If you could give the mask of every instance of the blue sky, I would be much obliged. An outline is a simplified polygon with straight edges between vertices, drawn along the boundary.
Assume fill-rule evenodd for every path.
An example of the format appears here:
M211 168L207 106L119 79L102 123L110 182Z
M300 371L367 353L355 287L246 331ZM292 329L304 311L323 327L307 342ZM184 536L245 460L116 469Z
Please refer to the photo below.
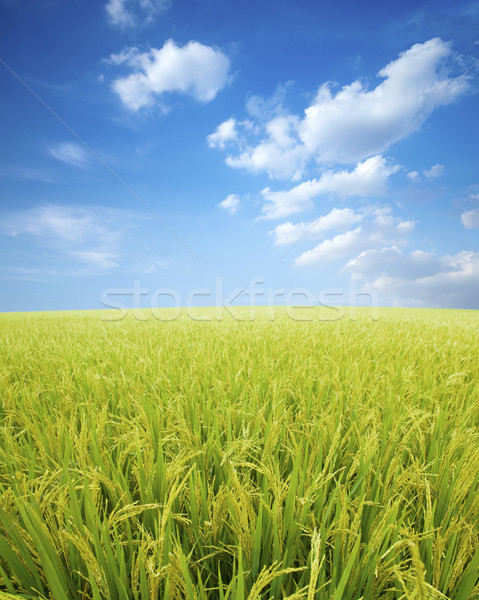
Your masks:
M378 305L479 308L479 105L478 100L479 2L370 3L293 1L153 0L64 1L0 0L1 159L0 168L0 311L99 308L112 290L143 289L142 304L214 304L238 296L234 302L248 303L244 291L255 288L261 303L291 301L296 290L306 290L303 301L349 304L367 293ZM135 296L122 295L122 302L131 307Z

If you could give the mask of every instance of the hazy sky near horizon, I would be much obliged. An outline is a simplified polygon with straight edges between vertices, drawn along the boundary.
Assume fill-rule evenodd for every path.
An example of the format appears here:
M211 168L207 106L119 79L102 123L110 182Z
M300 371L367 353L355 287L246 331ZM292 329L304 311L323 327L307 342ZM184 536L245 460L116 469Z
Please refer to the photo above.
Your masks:
M479 309L479 2L345 2L218 0L98 0L0 0L1 161L0 166L0 311L101 308L104 290L143 288L143 307L153 302L212 305L254 285L261 305L269 302L277 289L276 302L290 301L292 291L301 289L331 304L349 304L361 292L372 295L376 304ZM249 298L240 292L234 302L247 303ZM173 296L153 294L168 289Z

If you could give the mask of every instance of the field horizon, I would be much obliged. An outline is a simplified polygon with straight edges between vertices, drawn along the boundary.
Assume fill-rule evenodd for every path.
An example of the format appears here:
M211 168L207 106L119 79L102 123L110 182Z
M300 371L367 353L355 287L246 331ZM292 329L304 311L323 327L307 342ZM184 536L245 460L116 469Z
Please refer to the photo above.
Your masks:
M116 309L108 308L55 309L26 310L10 311L0 311L0 317L5 317L17 315L22 316L48 315L57 316L63 314L67 315L82 314L108 316L113 317L121 312L130 317L136 312L143 316L150 314L154 318L155 312L169 312L178 311L182 314L189 311L193 314L204 311L218 313L219 311L226 316L237 311L241 313L248 311L259 312L259 318L266 311L282 313L288 310L294 310L303 311L308 308L313 315L319 311L339 311L350 314L344 314L337 319L352 317L356 311L363 313L369 312L373 316L377 311L436 312L479 313L479 309L474 308L419 306L391 306L387 305L369 306L350 304L336 304L326 305L319 303L317 304L256 304L252 306L248 304L228 305L218 305L214 304L202 306L194 305L183 305L175 307L166 307L162 306L134 308L126 307ZM320 317L326 317L328 313L326 312ZM126 317L122 317L115 320L122 320ZM111 318L106 320L111 321L116 319Z

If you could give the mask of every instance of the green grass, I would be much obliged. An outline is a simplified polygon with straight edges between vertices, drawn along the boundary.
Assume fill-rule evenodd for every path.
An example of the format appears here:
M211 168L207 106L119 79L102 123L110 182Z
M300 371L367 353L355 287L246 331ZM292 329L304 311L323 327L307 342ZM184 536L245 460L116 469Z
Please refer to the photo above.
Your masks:
M206 309L197 312L211 321L190 320L184 312L178 320L166 321L142 312L146 320L105 321L106 312L0 314L0 598L124 600L182 599L213 600L258 600L262 599L349 600L448 598L458 600L479 599L479 312L380 309L377 320L359 309L356 319L327 320L328 313L309 309L310 321L294 321L279 309L272 320L269 309L258 310L253 322L247 309L235 309L242 321Z

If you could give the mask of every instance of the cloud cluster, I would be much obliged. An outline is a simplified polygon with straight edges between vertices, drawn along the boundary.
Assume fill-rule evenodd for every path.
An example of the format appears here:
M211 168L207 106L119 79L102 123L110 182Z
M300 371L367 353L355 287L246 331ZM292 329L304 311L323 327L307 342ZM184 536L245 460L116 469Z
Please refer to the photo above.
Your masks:
M302 116L293 115L284 110L277 110L269 119L262 110L253 128L249 121L238 136L240 151L237 155L229 154L225 161L232 167L246 169L253 172L266 172L270 177L298 180L303 176L306 166L313 161L317 165L334 163L345 164L354 164L374 155L383 153L398 140L418 129L432 111L438 107L453 102L467 89L469 84L466 77L448 77L445 64L452 59L451 44L435 38L424 43L414 45L379 71L378 76L384 80L371 90L363 81L357 80L336 91L331 83L321 85L313 102L306 107ZM436 164L426 176L433 177L440 175L440 166ZM251 131L258 133L251 138Z
M354 162L372 154L385 152L396 140L418 128L432 109L452 102L467 88L468 82L460 77L449 78L439 69L445 59L451 55L451 44L435 38L421 44L416 44L378 72L378 76L385 80L370 92L361 81L357 80L334 94L329 83L321 86L314 103L306 109L299 131L299 136L310 152L315 154L321 161Z
M299 180L303 173L310 157L305 147L298 138L297 132L299 124L299 119L292 115L280 115L264 123L254 126L248 121L244 121L242 133L243 138L237 137L239 145L245 148L238 156L227 155L226 162L228 166L247 170L254 173L266 172L271 178ZM266 135L256 146L249 145L247 141L250 131L260 131L264 128Z
M423 170L422 175L428 180L432 180L437 178L441 176L444 170L444 166L440 164L435 164L429 169ZM407 173L407 177L414 182L421 180L421 175L418 171L414 170Z
M376 292L382 304L410 305L434 307L466 308L477 309L479 294L479 253L463 251L454 255L438 256L431 252L416 251L406 254L396 247L389 247L378 250L372 249L363 252L348 262L344 270L351 273L356 279L365 280L364 290Z
M309 266L315 264L323 264L342 259L366 250L383 246L386 243L404 244L407 237L413 230L415 223L411 221L405 221L391 215L389 206L378 209L366 209L360 214L355 213L356 219L366 222L353 229L324 240L313 248L304 252L295 259L295 266ZM348 215L350 221L353 215Z
M138 25L142 22L149 22L157 15L165 10L168 6L170 0L108 0L105 7L109 21L114 25L123 28L132 28Z
M192 40L183 47L177 46L173 40L168 40L160 50L153 48L146 52L141 52L136 48L129 48L118 54L111 55L109 61L116 65L125 65L133 70L125 77L117 78L111 86L127 108L133 111L151 105L165 93L174 92L188 95L203 103L210 102L229 81L230 60L219 50Z
M295 257L294 265L302 267L340 261L342 271L363 282L364 288L380 294L382 303L477 307L479 289L479 253L464 251L449 257L416 250L404 253L416 221L397 218L388 207L372 207L364 204L364 199L388 197L390 179L401 167L385 158L385 154L394 144L417 130L434 110L457 100L469 87L469 77L451 74L458 64L449 42L435 38L412 46L378 72L379 81L374 87L359 79L340 88L328 82L321 85L314 99L299 115L284 108L285 86L269 101L253 96L247 104L248 119L241 121L231 118L221 123L207 139L209 146L226 152L225 161L230 167L268 175L272 179L282 179L295 184L285 189L264 188L261 192L263 203L258 220L284 219L314 209L316 202L335 204L345 197L356 197L362 200L362 208L334 208L318 218L299 222L283 221L271 231L275 245L292 246L303 240L320 239L318 244ZM428 169L406 173L411 181L431 181L443 175L444 165L434 164ZM479 228L479 209L471 209L461 215L463 225L470 229Z
M340 198L348 196L370 197L383 195L386 190L387 179L399 169L399 165L392 165L384 158L380 156L375 156L358 163L353 170L344 169L335 171L331 170L324 171L319 178L306 181L288 190L282 191L273 191L268 187L261 192L265 202L262 208L262 219L277 219L308 210L313 207L312 199L322 194L332 194Z
M321 237L327 232L333 230L346 230L362 221L364 217L363 213L356 212L349 208L340 209L334 208L327 214L311 222L302 222L295 224L288 222L279 225L271 232L275 237L275 245L290 245L295 244L300 240L307 238L314 238Z

